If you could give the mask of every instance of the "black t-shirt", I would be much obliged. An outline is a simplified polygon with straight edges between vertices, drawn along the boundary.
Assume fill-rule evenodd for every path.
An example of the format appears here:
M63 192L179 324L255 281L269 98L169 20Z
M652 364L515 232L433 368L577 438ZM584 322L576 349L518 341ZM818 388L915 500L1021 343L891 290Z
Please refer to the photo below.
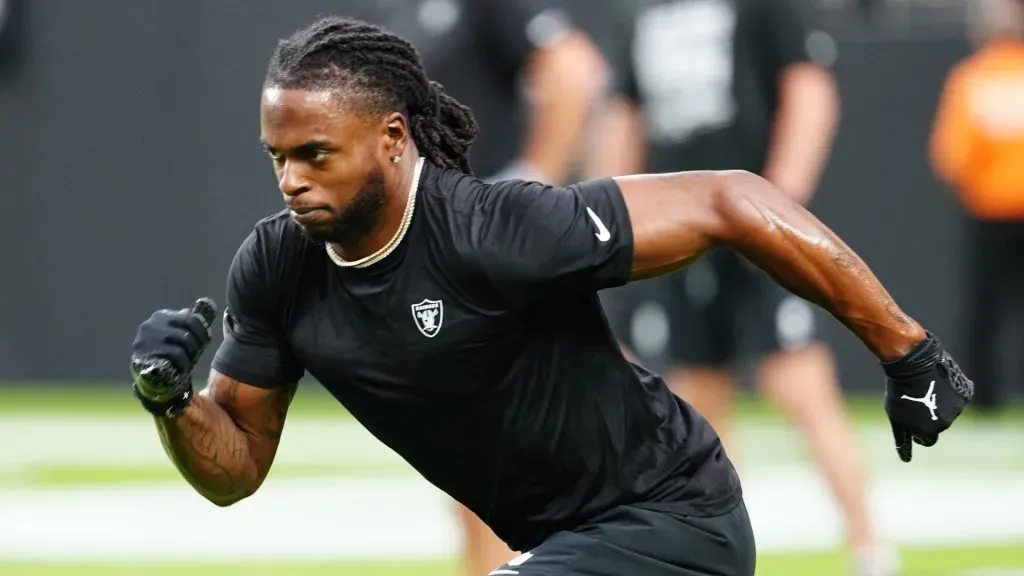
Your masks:
M616 40L608 44L618 92L639 104L648 139L648 172L713 169L742 169L761 174L766 161L775 113L778 105L780 73L792 64L815 61L808 50L813 40L806 21L808 12L794 0L620 0Z
M367 269L339 268L321 246L307 240L285 212L261 221L236 254L228 277L224 340L212 368L234 379L269 389L309 374L321 383L374 435L415 467L426 479L474 511L514 549L528 550L550 535L616 505L628 503L667 508L696 516L728 512L740 499L739 481L711 427L657 377L625 361L601 310L596 291L628 281L633 249L630 220L619 188L610 178L561 188L513 180L491 185L469 176L424 163L411 227L395 252Z
M480 129L468 156L474 172L481 177L489 177L503 169L518 156L523 144L529 120L529 109L522 95L519 83L528 61L535 50L561 38L571 27L569 12L563 6L561 0L351 0L344 5L348 14L383 26L411 42L419 51L429 77L443 85L448 93L472 109Z

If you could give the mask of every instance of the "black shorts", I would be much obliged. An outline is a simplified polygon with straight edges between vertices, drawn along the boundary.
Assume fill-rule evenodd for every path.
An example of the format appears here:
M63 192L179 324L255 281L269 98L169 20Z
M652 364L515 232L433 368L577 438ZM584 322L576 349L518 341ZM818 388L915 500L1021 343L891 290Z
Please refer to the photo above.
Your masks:
M618 506L574 530L555 533L539 546L491 572L492 576L752 576L755 572L756 555L754 537L746 508L742 502L736 508L721 516L700 518L636 506Z
M792 294L748 261L731 250L719 249L708 253L684 270L669 275L633 283L600 293L606 313L617 338L630 349L647 368L661 372L676 366L723 368L778 352L802 348L816 341L824 312L819 308Z

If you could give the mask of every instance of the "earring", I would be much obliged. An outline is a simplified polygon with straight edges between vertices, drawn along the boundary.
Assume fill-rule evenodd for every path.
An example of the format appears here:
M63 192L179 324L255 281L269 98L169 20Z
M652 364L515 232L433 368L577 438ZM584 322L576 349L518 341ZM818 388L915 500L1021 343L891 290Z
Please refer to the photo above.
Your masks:
M396 156L392 156L390 159L393 164L397 164L401 159L401 156L399 155L394 155Z

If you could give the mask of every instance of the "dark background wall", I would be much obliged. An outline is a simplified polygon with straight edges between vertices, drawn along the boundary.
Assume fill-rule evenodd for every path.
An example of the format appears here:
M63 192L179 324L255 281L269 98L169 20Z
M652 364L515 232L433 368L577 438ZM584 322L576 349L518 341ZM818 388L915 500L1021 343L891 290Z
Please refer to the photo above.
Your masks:
M185 307L202 294L222 299L225 274L234 251L257 219L281 207L271 170L258 145L258 98L264 67L275 41L320 14L343 11L344 1L215 0L172 2L125 0L48 0L23 4L14 42L0 43L0 183L5 212L0 232L0 380L125 379L129 347L137 325L156 307ZM926 139L945 71L968 49L960 34L941 31L867 31L851 24L832 31L840 47L837 69L843 100L843 120L834 155L813 210L860 252L907 310L944 338L955 354L962 346L959 312L962 288L958 272L962 220L949 192L933 180L926 161ZM847 388L878 389L880 374L871 356L837 324L829 327Z

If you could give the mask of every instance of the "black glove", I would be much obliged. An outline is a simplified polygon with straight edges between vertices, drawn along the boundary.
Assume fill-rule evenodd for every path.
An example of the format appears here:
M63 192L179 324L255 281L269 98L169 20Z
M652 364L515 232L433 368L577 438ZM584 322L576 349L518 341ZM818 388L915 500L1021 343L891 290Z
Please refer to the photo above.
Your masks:
M211 339L212 333L211 329L217 313L216 304L208 298L202 298L190 309L157 311L141 324L133 344L130 369L133 379L133 391L145 409L157 416L175 417L181 413L191 400L193 392L192 371Z
M937 442L939 434L949 428L973 396L974 386L936 337L928 332L927 337L919 343L904 357L890 362L881 362L887 376L886 383L885 409L891 423L898 455L905 462L911 462L913 441L928 448Z

